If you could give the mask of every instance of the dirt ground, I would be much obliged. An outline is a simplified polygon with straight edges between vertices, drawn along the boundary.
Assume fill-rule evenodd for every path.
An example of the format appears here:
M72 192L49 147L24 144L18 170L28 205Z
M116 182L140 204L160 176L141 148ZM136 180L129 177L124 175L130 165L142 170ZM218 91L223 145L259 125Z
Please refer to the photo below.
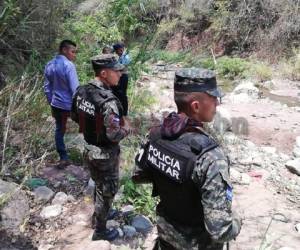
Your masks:
M300 233L295 230L295 225L300 222L299 204L295 204L287 199L284 193L278 193L272 185L267 181L268 171L259 170L263 178L258 178L252 177L250 185L234 185L234 208L243 217L243 227L240 234L235 241L230 243L230 250L245 250L264 249L273 250L283 247L287 247L286 250L296 250L300 249ZM282 152L291 155L296 137L300 135L300 114L299 110L300 104L300 83L290 82L277 80L273 82L272 91L263 94L262 98L250 103L234 104L229 101L229 95L223 99L221 106L229 111L232 117L241 117L246 119L248 123L248 134L241 137L251 141L257 145L268 145L276 148L278 152ZM158 101L154 108L153 112L176 110L173 100L173 80L175 67L167 67L160 66L161 71L150 79L147 83L154 96L159 96Z
M283 247L288 247L284 250L298 250L300 245L300 233L296 231L295 227L300 221L299 204L289 201L284 193L279 193L267 179L270 173L266 170L260 169L261 178L251 177L250 185L234 185L234 208L243 219L243 225L240 235L230 245L230 250L278 250ZM300 112L294 107L283 106L281 103L264 98L256 100L254 103L232 104L226 97L221 105L230 111L232 117L243 117L248 121L249 133L243 137L259 145L266 145L276 147L278 151L290 154L294 145L296 136L300 136ZM96 248L90 240L92 233L90 217L93 211L93 205L91 200L83 196L75 204L71 205L63 214L61 219L69 221L65 227L58 227L50 232L39 233L40 243L40 250L86 249L135 249L134 245L140 245L132 240L118 240L110 246L103 242ZM160 66L155 68L156 74L144 76L140 83L144 87L151 91L157 100L149 112L153 114L170 112L176 110L173 100L173 81L175 66L168 67ZM152 249L156 235L155 228L145 241L144 249ZM299 89L289 84L294 98L298 98ZM279 93L282 85L278 84L276 91ZM74 174L80 174L80 171L69 170ZM288 93L286 84L284 93ZM49 174L46 167L44 173ZM125 244L129 247L124 248Z

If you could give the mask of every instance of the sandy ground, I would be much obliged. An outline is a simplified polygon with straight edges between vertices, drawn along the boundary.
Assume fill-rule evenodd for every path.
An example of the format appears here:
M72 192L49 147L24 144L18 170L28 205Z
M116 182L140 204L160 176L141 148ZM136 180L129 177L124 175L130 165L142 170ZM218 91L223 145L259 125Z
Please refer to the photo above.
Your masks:
M279 105L266 99L257 100L257 102L253 103L238 104L238 105L226 102L226 98L221 106L230 111L232 117L239 118L244 118L248 123L248 134L244 136L256 144L261 145L266 145L276 147L278 151L290 154L295 143L295 138L300 135L300 113L293 109Z

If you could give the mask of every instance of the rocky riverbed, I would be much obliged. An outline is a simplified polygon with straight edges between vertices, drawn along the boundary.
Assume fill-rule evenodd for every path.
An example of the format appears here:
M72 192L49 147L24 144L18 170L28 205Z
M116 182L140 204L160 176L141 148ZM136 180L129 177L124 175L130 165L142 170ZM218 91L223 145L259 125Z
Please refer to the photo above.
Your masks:
M233 90L223 98L214 122L207 125L227 152L231 162L231 176L234 186L234 208L242 216L244 225L240 235L231 245L230 250L241 250L265 249L274 250L298 250L300 245L300 124L299 83L280 80L277 79L266 83L258 83L250 81L241 81L232 86ZM152 249L156 235L155 225L146 217L137 213L130 204L124 204L122 211L117 217L108 222L108 227L118 229L121 237L111 244L105 241L92 242L91 216L93 212L92 198L87 187L89 178L87 170L82 166L71 165L63 171L55 169L50 163L40 168L38 186L22 190L15 184L0 181L0 198L13 197L1 210L0 249L37 249L41 250L60 249ZM160 63L153 66L152 74L145 74L138 83L139 88L144 88L150 91L157 101L148 111L140 115L140 122L158 121L176 108L173 99L173 83L174 73L178 66ZM74 142L82 149L82 138L78 137Z

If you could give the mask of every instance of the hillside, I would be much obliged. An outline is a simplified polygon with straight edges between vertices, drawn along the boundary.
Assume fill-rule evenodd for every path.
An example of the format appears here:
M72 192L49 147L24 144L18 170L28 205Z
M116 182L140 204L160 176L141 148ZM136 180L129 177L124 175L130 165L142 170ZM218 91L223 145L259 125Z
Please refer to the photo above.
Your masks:
M231 176L234 186L234 207L243 218L244 224L240 236L229 245L231 250L297 250L299 245L300 221L300 102L300 7L298 1L260 0L247 1L191 0L122 0L118 1L92 0L36 1L9 0L0 2L0 126L2 133L0 140L0 249L37 249L41 250L62 249L152 249L156 235L155 199L151 196L152 190L150 185L136 185L130 180L137 148L151 126L158 123L169 113L176 110L173 100L173 82L175 70L182 67L202 67L212 69L217 73L218 83L226 93L218 110L215 121L207 126L228 154L231 162ZM129 69L129 119L133 127L133 133L121 143L121 161L120 188L113 206L123 212L109 223L109 227L118 229L120 237L112 243L90 241L92 232L91 221L93 206L88 168L83 164L82 155L84 140L78 133L78 126L73 121L68 123L66 141L72 164L62 171L54 167L58 158L53 140L55 123L43 92L43 71L45 64L56 52L58 44L63 39L75 40L79 48L75 64L81 85L93 77L90 61L91 56L101 53L103 47L124 40L133 61ZM142 224L142 228L133 223L135 219Z

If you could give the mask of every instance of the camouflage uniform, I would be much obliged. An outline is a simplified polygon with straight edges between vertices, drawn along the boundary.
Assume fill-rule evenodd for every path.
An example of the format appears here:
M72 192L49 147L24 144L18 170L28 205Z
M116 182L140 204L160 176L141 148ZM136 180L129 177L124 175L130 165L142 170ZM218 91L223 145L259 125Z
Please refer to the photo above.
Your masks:
M94 181L96 186L95 193L95 205L96 231L105 231L108 212L112 204L113 199L118 190L119 172L119 159L120 151L119 142L129 133L123 126L122 108L118 99L114 96L109 88L99 80L96 79L89 82L87 85L79 87L73 98L72 119L79 123L80 127L80 132L82 132L87 143L83 155L84 160L90 171L91 177ZM100 63L112 65L111 59L108 54L108 63L106 56L104 62L100 56Z
M159 209L159 204L157 208L157 219L158 239L154 249L179 249L222 250L224 243L233 239L239 234L241 227L241 223L239 219L233 217L231 208L232 204L232 186L229 174L229 164L228 160L219 145L203 153L197 155L189 180L196 190L192 199L201 201L201 208L199 212L203 221L204 226L192 226L186 223L178 223L173 216L180 217L180 213L184 213L186 211L180 211L180 203L174 210L178 213L167 214L168 209ZM180 72L176 75L174 87L175 91L198 92L206 92L211 95L220 97L221 93L213 79L214 75L211 71L203 71L200 69L187 69ZM163 145L176 145L176 141L185 136L190 137L191 141L195 138L199 142L196 132L202 124L184 115L172 113L164 121L162 125L158 129L162 135ZM152 182L154 186L154 194L157 186L162 184L157 176L160 172L156 171L147 160L143 161L142 159L149 159L150 150L148 151L146 144L151 143L151 134L155 134L152 128L149 138L143 145L136 159L137 165L133 177L133 181L140 183ZM158 195L166 201L166 197L172 195L172 190L167 192L161 196L161 192L171 187L167 185L158 191ZM201 127L200 132L211 138ZM178 148L182 148L182 144L178 144ZM158 158L162 159L164 158L161 154ZM148 152L145 157L143 156L144 152ZM163 206L170 206L165 202ZM175 204L171 199L170 204ZM177 197L182 193L178 192ZM171 214L174 219L171 219Z
M106 129L106 137L113 143L101 147L88 144L85 146L85 150L83 155L85 162L89 168L91 177L95 182L96 189L95 192L95 205L96 227L97 229L102 230L106 227L107 214L112 204L114 197L118 190L119 172L119 161L120 149L118 142L124 138L128 133L121 125L122 118L120 118L120 105L117 100L113 100L104 104L102 112L104 116L104 126ZM100 82L95 80L91 82L100 88L104 85Z
M108 213L113 201L114 197L118 190L119 174L119 156L120 152L119 147L111 148L103 148L97 147L93 145L87 144L84 151L83 156L85 163L88 167L90 171L91 177L94 180L96 188L95 187L94 199L95 207L94 214L96 221L96 228L103 231L106 227L106 222Z

